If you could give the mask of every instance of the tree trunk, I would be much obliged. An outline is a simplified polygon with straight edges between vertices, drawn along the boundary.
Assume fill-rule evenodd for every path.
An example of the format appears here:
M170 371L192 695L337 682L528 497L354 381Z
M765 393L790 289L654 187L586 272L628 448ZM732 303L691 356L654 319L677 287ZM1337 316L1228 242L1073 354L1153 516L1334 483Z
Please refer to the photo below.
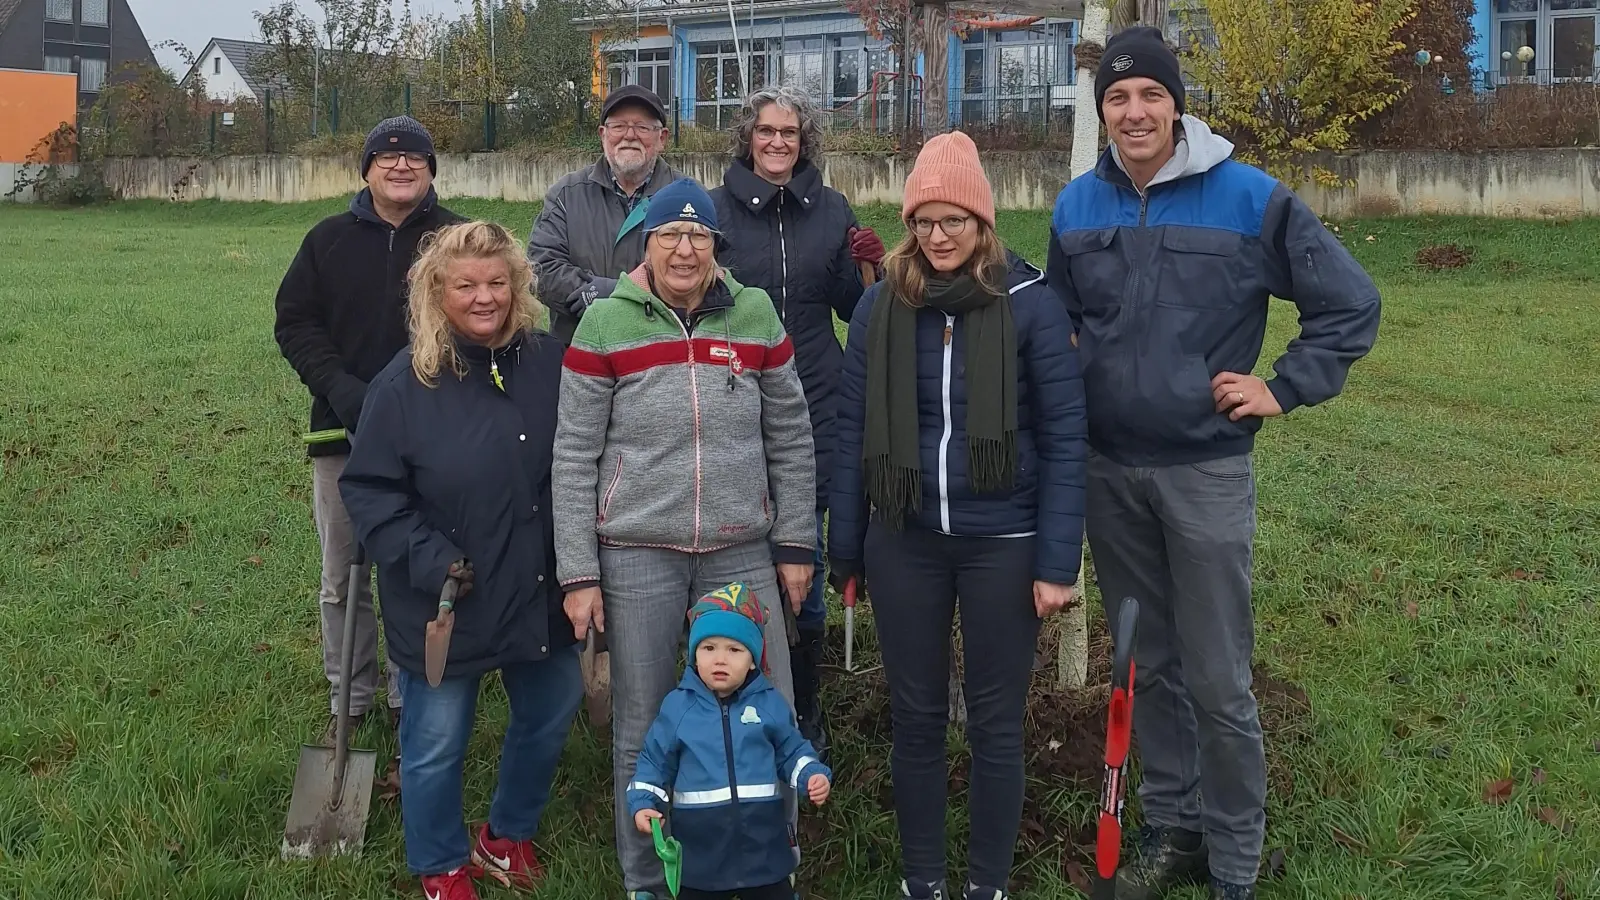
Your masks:
M1140 24L1152 26L1157 28L1168 38L1169 0L1138 0Z
M923 15L925 68L923 86L923 139L946 132L949 126L948 86L948 6L944 0L923 5Z

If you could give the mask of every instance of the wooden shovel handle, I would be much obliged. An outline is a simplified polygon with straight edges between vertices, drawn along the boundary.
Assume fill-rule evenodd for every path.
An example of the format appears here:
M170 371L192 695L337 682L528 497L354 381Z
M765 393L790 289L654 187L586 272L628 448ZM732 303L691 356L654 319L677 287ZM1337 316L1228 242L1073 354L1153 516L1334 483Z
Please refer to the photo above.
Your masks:
M858 267L863 287L869 287L876 282L876 274L875 267L869 262L863 260L858 262Z

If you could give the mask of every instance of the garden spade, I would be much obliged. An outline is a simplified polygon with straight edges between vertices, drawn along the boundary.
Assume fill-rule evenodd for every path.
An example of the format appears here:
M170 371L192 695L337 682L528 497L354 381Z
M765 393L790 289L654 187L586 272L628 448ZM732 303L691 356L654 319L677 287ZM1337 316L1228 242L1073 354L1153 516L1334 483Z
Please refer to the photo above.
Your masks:
M845 667L848 672L854 672L853 652L855 617L855 610L857 598L857 581L854 577L846 582L843 593L844 618L845 626Z
M341 644L341 675L336 712L335 747L302 745L280 854L283 859L305 859L345 854L360 855L363 845L378 754L369 750L349 749L349 711L358 589L370 580L364 552L358 543L351 569L345 605Z
M651 822L653 843L658 857L662 860L665 879L671 898L677 898L680 890L682 863L682 848L680 842L674 837L664 836L661 828L660 819L652 817Z
M580 668L583 676L587 715L591 726L604 735L609 733L611 704L610 667L605 636L591 625L586 636L585 647L580 657Z
M1126 596L1119 605L1115 627L1111 677L1112 689L1109 706L1102 791L1096 845L1096 866L1099 879L1095 886L1094 900L1115 900L1115 884L1122 839L1122 820L1131 738L1134 691L1134 647L1139 606L1138 601Z
M438 687L444 674L454 622L453 608L456 602L470 590L473 576L471 563L464 559L451 564L441 592L436 618L428 623L425 630L425 673L430 687Z

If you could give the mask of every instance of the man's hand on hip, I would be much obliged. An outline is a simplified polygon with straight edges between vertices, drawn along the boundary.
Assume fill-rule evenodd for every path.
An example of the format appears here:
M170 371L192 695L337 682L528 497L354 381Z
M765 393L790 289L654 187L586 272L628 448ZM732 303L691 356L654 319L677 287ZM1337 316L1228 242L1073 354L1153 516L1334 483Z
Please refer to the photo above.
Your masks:
M1223 372L1212 378L1211 386L1217 413L1229 412L1229 419L1236 422L1248 415L1264 418L1279 416L1283 412L1280 404L1262 379L1254 375Z

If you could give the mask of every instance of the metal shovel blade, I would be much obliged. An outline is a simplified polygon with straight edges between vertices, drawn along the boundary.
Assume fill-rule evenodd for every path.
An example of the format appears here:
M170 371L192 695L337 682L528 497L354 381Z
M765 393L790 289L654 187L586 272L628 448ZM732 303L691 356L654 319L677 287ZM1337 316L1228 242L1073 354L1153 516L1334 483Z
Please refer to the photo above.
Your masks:
M609 658L603 634L591 627L586 635L586 645L580 657L580 666L584 683L587 716L592 727L602 734L609 734L611 711L611 684Z
M428 622L425 629L424 661L426 678L431 687L438 687L445 671L454 622L453 605L459 593L460 582L455 577L447 577L442 588L436 619Z
M845 667L848 672L854 672L854 658L853 654L854 634L854 618L856 603L857 581L853 578L847 581L844 589L843 598L845 621Z
M369 750L347 750L342 781L338 778L336 749L322 746L302 745L281 851L282 859L307 859L340 855L359 855L363 848L378 754Z

